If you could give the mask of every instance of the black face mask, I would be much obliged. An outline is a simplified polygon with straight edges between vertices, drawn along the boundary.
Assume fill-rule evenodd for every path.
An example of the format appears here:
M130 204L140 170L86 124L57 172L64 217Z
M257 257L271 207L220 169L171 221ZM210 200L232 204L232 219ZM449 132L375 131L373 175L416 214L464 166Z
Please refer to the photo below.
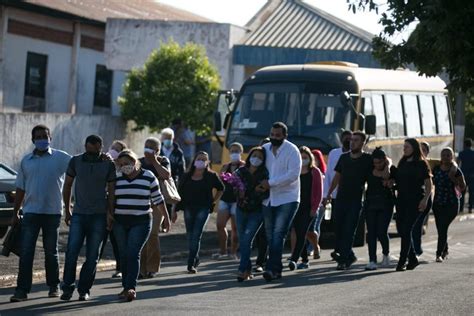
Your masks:
M348 149L350 149L350 140L347 140L343 142L343 148Z
M284 139L282 139L270 138L270 143L271 141L272 146L277 147L281 146L283 143Z

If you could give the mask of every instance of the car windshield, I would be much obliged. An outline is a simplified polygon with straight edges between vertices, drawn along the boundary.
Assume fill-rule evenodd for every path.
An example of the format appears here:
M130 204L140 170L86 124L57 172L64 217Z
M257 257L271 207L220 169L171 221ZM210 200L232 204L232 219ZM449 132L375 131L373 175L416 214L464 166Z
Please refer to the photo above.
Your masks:
M11 171L2 165L0 165L0 180L6 180L15 179L16 177L16 175Z
M351 114L349 107L341 104L339 96L340 91L331 93L326 85L320 85L314 83L281 83L248 85L242 93L235 108L229 132L228 143L236 141L240 142L245 146L255 146L264 138L268 136L273 123L277 121L284 122L288 127L289 140L299 145L304 144L313 148L319 148L327 151L334 147L339 146L338 134L341 130L350 128Z

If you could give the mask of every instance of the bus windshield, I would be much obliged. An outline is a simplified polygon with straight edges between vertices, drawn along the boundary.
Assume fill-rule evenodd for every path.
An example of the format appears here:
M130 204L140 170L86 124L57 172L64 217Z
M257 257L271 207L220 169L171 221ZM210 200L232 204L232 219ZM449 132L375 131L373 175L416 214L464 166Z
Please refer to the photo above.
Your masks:
M314 148L318 148L326 152L340 145L338 135L342 129L350 129L351 117L351 112L348 106L342 104L339 97L340 91L328 91L327 84L319 84L315 82L307 83L276 83L248 85L241 93L236 105L228 133L228 144L235 142L240 142L246 147L258 145L261 139L268 137L272 124L277 121L284 122L288 127L288 139L298 145L304 145Z

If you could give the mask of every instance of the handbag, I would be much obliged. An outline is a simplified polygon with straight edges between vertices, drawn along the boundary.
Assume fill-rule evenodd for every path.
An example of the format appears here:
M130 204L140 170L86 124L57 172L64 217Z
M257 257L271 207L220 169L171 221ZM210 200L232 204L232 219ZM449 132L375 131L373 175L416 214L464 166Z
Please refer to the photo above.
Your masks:
M6 236L3 243L3 248L1 254L7 257L11 254L9 253L14 253L15 255L20 256L21 248L21 218L20 221L11 227Z
M181 200L181 198L176 187L174 180L170 177L169 179L160 179L159 182L161 192L164 198L166 204L170 204L173 205L179 203Z

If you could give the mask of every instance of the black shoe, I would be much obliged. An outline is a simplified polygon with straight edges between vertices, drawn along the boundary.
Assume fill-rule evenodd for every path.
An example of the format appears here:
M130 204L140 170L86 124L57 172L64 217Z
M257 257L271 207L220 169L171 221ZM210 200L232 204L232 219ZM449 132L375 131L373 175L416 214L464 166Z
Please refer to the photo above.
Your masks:
M193 266L188 266L188 267L187 269L189 274L195 274L197 273L197 269Z
M71 291L63 291L63 293L60 297L61 300L68 301L72 298L73 292Z
M266 271L263 273L263 277L267 282L271 282L274 278L273 273L270 271Z
M48 297L51 298L55 298L60 297L60 292L58 287L50 287L50 289L48 293Z
M353 256L353 257L349 259L346 263L346 267L349 268L358 260L357 257Z
M27 300L28 299L26 294L25 293L15 292L13 296L10 297L10 302L22 302Z
M401 272L402 272L406 270L406 266L403 264L404 265L400 264L397 264L396 271Z
M288 268L292 271L296 269L297 267L296 262L291 260L289 260L288 264Z
M334 260L332 261L338 261L339 257L340 259L340 254L338 252L334 251L332 253L331 251L331 255L330 253L332 259Z
M336 268L337 270L341 270L341 271L343 270L347 270L347 265L344 263L339 263Z
M409 261L406 267L407 270L414 270L420 263L417 261L411 261L410 263Z
M90 295L87 293L83 294L80 294L79 297L79 301L86 301L90 300Z

